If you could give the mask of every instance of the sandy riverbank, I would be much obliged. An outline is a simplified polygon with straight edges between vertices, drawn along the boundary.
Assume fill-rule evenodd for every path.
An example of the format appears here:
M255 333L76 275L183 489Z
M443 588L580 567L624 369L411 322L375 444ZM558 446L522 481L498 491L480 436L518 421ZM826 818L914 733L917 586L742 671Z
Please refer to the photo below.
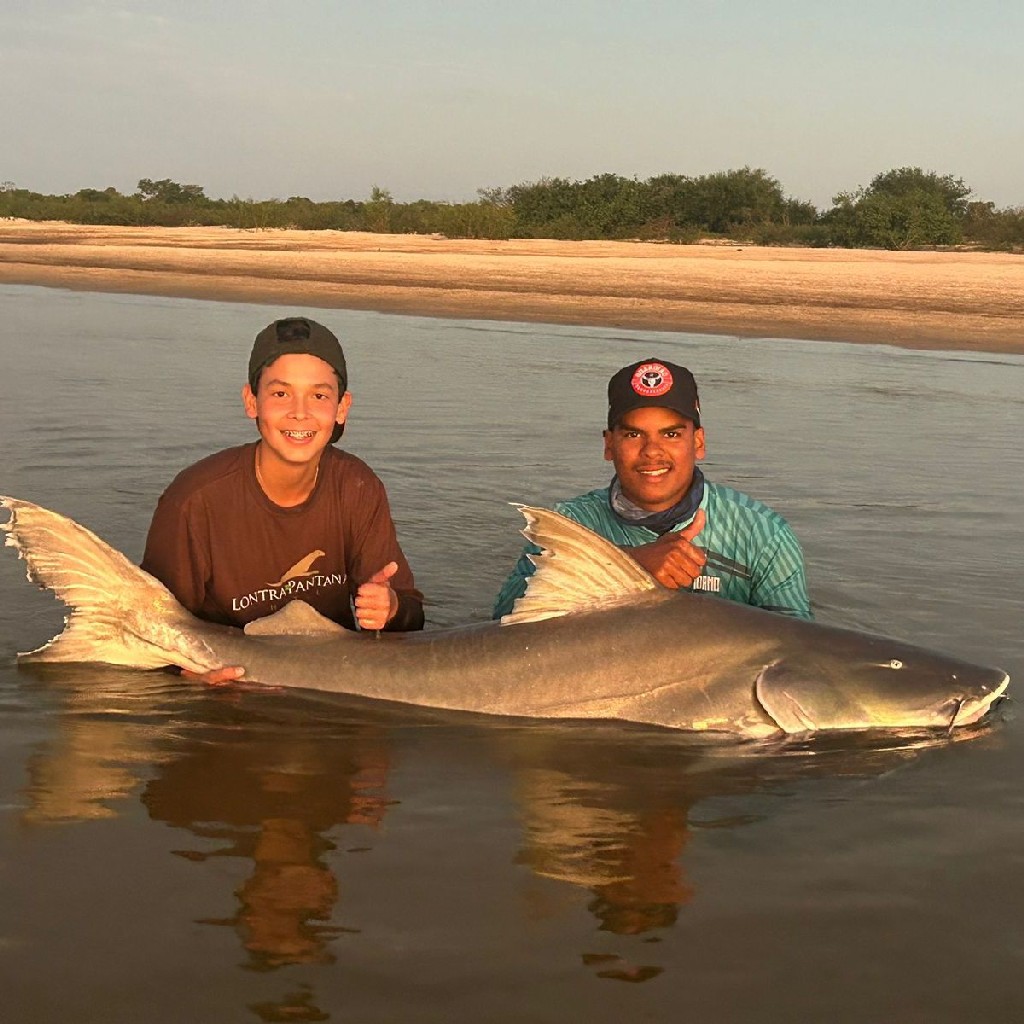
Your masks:
M902 346L1024 353L1024 257L989 253L898 253L852 250L781 249L733 245L674 246L653 243L459 240L421 236L276 230L245 231L223 228L131 228L0 221L0 283L265 303L290 313L306 307L353 308L432 316L546 322L757 337L783 337L893 344Z

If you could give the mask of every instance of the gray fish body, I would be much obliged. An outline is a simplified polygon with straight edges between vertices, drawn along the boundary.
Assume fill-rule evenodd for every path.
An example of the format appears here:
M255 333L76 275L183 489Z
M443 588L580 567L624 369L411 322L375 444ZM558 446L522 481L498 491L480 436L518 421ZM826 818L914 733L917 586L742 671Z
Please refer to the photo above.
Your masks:
M664 590L614 546L553 512L525 508L528 536L545 549L526 595L504 622L407 634L375 634L346 632L299 601L241 631L196 620L158 583L78 524L35 505L0 498L12 512L7 539L28 561L30 577L53 589L73 608L65 633L25 658L40 661L101 661L145 667L178 663L201 671L225 665L243 665L247 681L349 694L416 705L499 715L541 718L616 719L689 730L714 731L758 737L823 730L873 728L950 728L975 722L1007 688L1008 675L893 640L798 620L706 596Z

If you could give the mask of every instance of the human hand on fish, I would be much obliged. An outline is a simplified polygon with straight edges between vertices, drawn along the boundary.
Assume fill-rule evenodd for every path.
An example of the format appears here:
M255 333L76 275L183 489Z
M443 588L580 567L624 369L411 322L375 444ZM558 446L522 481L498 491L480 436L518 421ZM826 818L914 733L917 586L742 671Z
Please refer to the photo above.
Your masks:
M384 628L397 612L399 604L398 597L389 582L398 570L398 564L393 561L388 563L358 588L354 603L355 617L360 628L364 630L379 630Z
M213 686L225 685L238 679L244 674L244 668L240 666L223 666L204 673L196 673L183 668L181 670L182 677L190 680L204 683Z
M688 588L700 573L707 560L706 553L691 542L703 530L705 523L705 513L701 508L696 514L692 523L683 530L664 534L656 540L645 545L622 549L664 586L671 589Z

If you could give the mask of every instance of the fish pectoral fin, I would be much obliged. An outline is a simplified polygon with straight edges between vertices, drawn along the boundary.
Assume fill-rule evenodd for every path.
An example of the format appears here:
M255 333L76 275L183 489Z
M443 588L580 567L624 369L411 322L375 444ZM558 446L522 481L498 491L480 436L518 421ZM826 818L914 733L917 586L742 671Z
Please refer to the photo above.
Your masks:
M292 600L278 611L270 615L251 621L244 626L244 632L248 635L270 636L278 635L334 636L347 634L351 632L323 615L306 602L299 600Z
M799 690L806 681L802 676L797 676L780 660L766 666L758 675L754 684L755 698L767 715L787 734L797 734L816 730L818 726L807 709L799 701Z
M502 624L541 620L659 590L661 585L632 558L609 541L569 518L548 509L516 505L528 522L522 534L542 551L528 555L537 570L527 581L527 590L515 603L511 612L502 617Z

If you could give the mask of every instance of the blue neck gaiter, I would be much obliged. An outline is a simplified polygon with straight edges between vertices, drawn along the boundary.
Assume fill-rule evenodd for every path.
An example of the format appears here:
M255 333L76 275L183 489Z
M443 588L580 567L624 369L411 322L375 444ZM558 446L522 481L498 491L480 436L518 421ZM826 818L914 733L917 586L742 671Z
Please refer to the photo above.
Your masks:
M680 523L692 519L701 504L704 492L704 477L700 469L695 466L691 485L679 501L671 508L658 512L650 512L634 504L622 492L622 488L617 476L613 476L609 490L609 501L612 513L622 524L645 527L661 535L668 532Z

